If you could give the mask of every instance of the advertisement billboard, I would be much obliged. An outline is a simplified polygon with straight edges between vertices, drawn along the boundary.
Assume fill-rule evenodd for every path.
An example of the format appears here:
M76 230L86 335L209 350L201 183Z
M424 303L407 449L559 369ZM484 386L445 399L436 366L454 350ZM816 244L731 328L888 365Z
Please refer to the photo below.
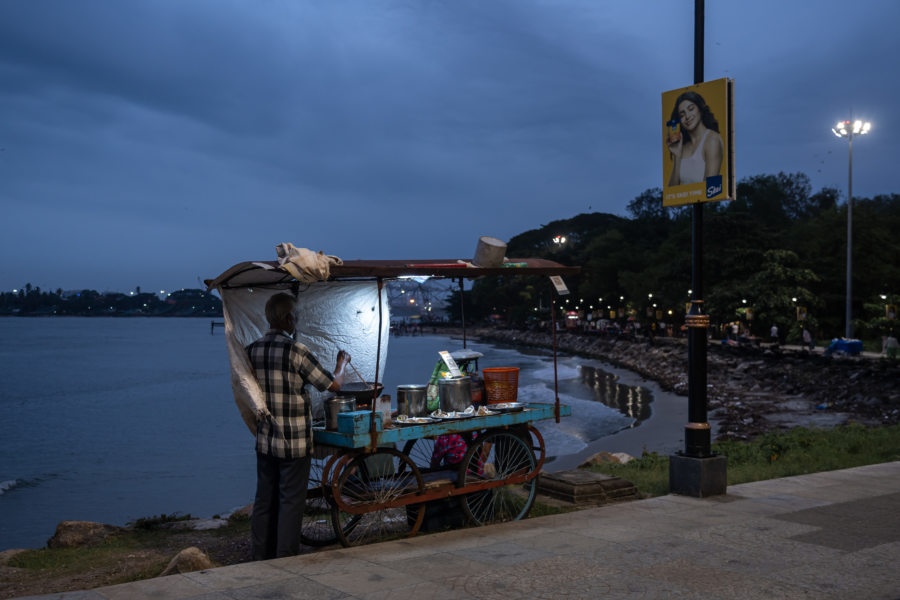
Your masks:
M733 143L733 79L723 78L662 93L663 187L663 206L672 206L735 199Z

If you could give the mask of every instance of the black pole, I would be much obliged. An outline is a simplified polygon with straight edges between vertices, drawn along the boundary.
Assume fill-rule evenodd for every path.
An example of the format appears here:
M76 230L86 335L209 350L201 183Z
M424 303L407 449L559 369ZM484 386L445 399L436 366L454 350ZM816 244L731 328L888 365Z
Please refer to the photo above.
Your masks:
M696 202L692 208L692 275L691 308L686 318L686 324L688 328L688 392L689 398L688 417L689 421L685 428L685 455L693 457L706 457L711 455L711 434L707 416L707 331L710 319L703 311L703 202ZM704 79L704 0L695 0L694 45L694 84L702 83Z

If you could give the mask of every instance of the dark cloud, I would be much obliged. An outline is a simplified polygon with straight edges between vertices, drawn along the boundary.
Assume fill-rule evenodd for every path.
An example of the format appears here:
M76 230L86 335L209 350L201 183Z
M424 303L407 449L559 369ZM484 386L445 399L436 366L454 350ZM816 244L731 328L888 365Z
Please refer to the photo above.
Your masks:
M692 83L692 1L642 3L438 0L260 2L178 1L34 0L0 3L0 192L5 214L0 251L22 259L0 273L0 287L9 288L29 281L42 286L159 287L190 285L242 259L273 257L275 244L286 241L347 257L468 256L480 234L504 237L591 209L623 214L628 200L662 182L659 136L660 92ZM850 13L839 0L810 4L765 1L707 3L706 79L728 76L736 79L737 175L805 171L817 187L846 185L846 143L833 137L827 127L850 111L875 121L874 133L856 146L854 189L859 196L898 191L892 108L900 85L894 65L900 44L894 31L900 7L890 0L858 2Z

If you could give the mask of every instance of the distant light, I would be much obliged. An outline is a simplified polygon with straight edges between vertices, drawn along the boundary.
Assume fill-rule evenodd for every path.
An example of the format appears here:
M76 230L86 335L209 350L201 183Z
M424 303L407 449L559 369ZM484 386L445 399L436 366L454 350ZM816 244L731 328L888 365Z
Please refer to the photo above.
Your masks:
M411 303L409 304L414 304L415 302L415 298L410 298L409 302Z
M797 301L797 298L796 297L792 297L792 301L795 302Z
M18 293L19 290L18 289L14 289L13 291L12 289L13 293Z
M159 292L160 294L164 294L165 292L165 290L160 290Z
M887 295L883 294L881 294L880 297L882 300L886 300L887 299Z
M852 135L863 135L868 133L871 128L871 122L864 122L860 120L855 120L851 125L851 121L840 121L832 128L832 132L838 137L848 137Z

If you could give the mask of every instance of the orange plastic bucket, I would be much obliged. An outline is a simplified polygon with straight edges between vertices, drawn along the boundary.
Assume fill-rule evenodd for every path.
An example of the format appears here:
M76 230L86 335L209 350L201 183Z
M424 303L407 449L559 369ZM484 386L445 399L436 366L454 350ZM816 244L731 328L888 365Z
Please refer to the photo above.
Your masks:
M482 369L487 404L493 404L510 402L514 402L517 400L519 368L509 367L498 367L494 368L486 368Z

